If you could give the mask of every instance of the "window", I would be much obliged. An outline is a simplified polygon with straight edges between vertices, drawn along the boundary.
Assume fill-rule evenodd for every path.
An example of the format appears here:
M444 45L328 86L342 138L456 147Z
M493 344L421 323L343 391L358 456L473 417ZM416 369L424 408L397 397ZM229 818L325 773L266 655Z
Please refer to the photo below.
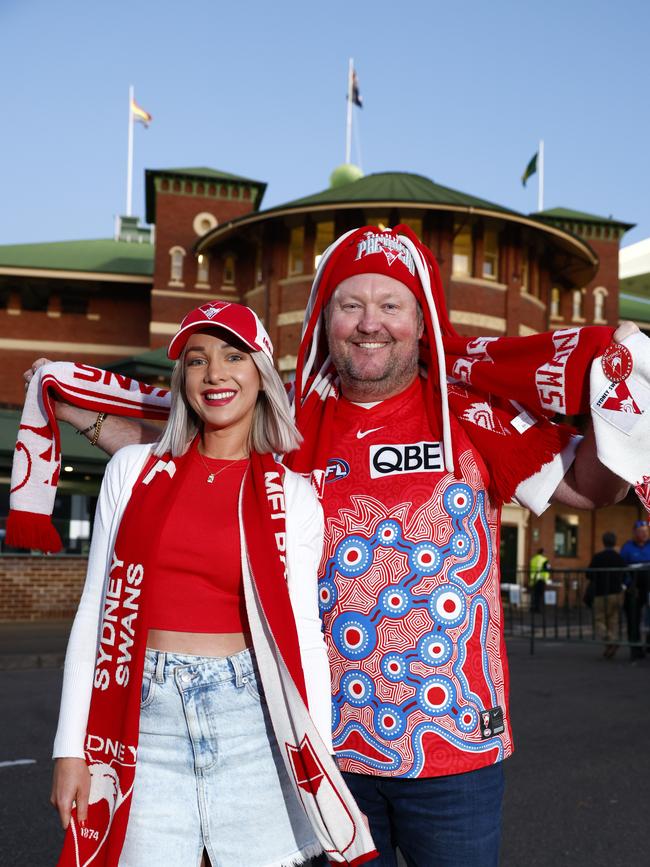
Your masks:
M314 270L317 268L323 253L333 243L334 237L334 221L318 222L316 228L314 251Z
M583 290L579 289L575 289L572 294L572 321L583 321Z
M171 248L169 252L171 260L170 277L170 284L183 285L183 274L184 258L186 254L185 250L181 246L176 246Z
M366 216L366 221L368 225L377 226L381 231L390 227L390 221L387 214L367 213Z
M421 218L404 218L399 221L403 224L409 227L420 240L422 239L422 234L423 222Z
M528 290L529 294L536 298L540 298L540 273L537 260L531 257L529 261Z
M75 314L86 315L88 312L89 300L88 296L80 292L72 290L63 290L60 294L60 305L62 314Z
M44 312L48 309L49 295L49 290L45 285L38 283L26 283L20 287L20 305L23 311Z
M228 255L224 258L223 271L223 276L222 281L224 285L235 285L235 263L234 256Z
M304 226L299 226L291 229L290 234L289 248L288 271L289 276L301 275L304 271L303 253L304 249Z
M197 258L197 284L209 284L209 258L208 254L200 253Z
M498 280L498 260L499 256L498 237L497 231L493 229L486 229L484 233L483 250L483 279Z
M594 322L601 324L606 323L607 320L606 315L606 299L608 292L605 287L597 287L593 290L594 302Z
M578 515L572 514L564 514L555 516L554 547L554 552L556 556L563 557L577 557L578 551L578 542L579 520Z
M560 319L560 289L554 286L551 290L550 313L551 319Z
M452 252L452 276L472 276L473 249L472 231L470 225L462 225L459 223L455 223L454 230L454 236Z
M254 276L255 282L255 286L258 286L263 283L263 269L262 265L263 259L263 254L262 247L261 243L258 243L256 248L255 259L255 271Z
M218 222L214 215L208 212L201 212L196 215L193 221L193 228L196 234L200 236L206 233L217 226Z
M527 293L529 285L529 264L527 252L523 249L521 252L520 268L521 288L521 293Z

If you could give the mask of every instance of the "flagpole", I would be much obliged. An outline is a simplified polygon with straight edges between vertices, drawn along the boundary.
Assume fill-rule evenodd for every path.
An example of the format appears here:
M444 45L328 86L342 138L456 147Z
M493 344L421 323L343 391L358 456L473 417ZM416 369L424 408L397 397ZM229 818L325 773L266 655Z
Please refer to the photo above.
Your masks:
M133 116L132 107L134 99L134 87L130 84L129 91L129 108L128 131L128 147L127 170L127 184L126 207L126 216L132 216L132 188L133 166Z
M543 211L544 207L544 141L540 140L539 144L538 171L538 212Z
M347 99L346 141L345 161L346 165L350 163L351 153L352 114L352 98L353 76L353 60L351 57L349 61L348 80Z

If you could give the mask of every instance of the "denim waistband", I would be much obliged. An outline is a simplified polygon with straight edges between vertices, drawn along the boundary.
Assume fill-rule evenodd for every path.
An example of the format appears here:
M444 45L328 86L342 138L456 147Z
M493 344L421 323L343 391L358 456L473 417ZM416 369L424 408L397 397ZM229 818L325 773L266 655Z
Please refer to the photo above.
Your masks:
M255 678L255 670L251 649L245 649L233 655L224 657L210 657L174 652L166 652L147 648L144 663L144 672L160 683L164 683L167 677L175 677L180 674L191 675L192 686L208 683L235 680L238 686L251 678ZM182 680L190 680L186 676Z

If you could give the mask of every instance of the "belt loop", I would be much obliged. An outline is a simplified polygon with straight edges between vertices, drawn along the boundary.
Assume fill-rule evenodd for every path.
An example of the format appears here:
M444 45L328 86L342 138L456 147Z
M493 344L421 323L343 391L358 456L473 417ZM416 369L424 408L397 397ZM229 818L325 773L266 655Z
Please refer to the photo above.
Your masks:
M239 688L243 686L249 678L243 674L241 663L237 655L233 655L228 658L233 670L235 677L235 685Z
M165 683L165 673L166 653L162 651L158 651L157 656L154 679L156 683L161 684Z

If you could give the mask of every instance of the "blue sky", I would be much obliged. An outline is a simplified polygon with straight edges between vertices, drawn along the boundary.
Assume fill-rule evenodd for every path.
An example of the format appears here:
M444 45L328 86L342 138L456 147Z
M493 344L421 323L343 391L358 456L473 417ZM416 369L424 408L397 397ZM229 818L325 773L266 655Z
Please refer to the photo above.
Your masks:
M368 3L332 0L328 3L197 0L112 0L106 3L75 0L0 0L1 191L0 244L111 236L114 216L125 208L128 85L135 84L137 101L155 117L150 129L135 128L134 211L144 215L143 169L206 165L268 182L265 207L325 189L331 170L344 160L347 58L354 57L365 108L355 111L363 171L412 170L444 184L527 213L536 209L536 179L524 190L519 179L540 138L546 142L545 207L561 205L638 224L623 243L650 236L650 50L650 4L641 0L569 0L530 4L508 0L453 2Z

